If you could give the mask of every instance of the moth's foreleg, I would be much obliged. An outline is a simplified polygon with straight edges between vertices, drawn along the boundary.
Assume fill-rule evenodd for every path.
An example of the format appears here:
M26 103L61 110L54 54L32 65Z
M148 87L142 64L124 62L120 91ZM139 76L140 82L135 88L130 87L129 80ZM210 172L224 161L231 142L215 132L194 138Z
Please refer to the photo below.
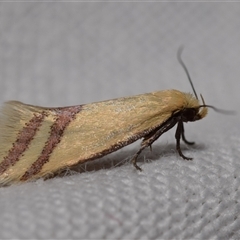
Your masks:
M181 136L182 134L182 139L185 143L189 145L193 145L195 143L193 142L187 141L185 137L184 125L182 123L182 132Z
M184 133L184 129L182 120L179 120L176 131L175 135L176 141L176 148L179 154L183 159L188 160L192 160L192 158L188 157L187 157L183 154L181 150L180 143L181 135L182 137L184 136L183 131Z

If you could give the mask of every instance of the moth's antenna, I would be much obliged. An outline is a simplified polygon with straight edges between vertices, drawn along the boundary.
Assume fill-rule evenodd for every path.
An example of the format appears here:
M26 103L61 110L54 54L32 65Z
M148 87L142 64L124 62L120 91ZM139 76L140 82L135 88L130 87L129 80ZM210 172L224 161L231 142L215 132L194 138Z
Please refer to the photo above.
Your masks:
M183 61L181 57L182 52L183 50L183 46L179 47L177 54L177 58L179 62L183 68L187 76L193 90L194 94L196 98L197 100L198 98L198 96L197 95L194 87L189 73L186 66Z
M199 105L198 108L203 108L208 107L206 108L211 108L216 112L223 114L230 115L236 115L236 112L235 111L227 110L220 109L215 107L211 105L207 105L203 104L205 105Z
M199 108L206 107L211 108L215 111L222 114L231 115L235 115L236 113L235 111L227 110L220 109L215 107L211 105L206 105L203 97L201 93L200 96L202 100L203 104L199 106Z

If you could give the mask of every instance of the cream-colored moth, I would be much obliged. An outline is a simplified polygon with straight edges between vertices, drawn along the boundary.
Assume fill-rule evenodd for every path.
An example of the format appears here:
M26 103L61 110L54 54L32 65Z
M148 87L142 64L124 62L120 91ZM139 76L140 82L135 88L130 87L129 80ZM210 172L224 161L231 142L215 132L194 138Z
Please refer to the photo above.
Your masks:
M176 140L176 147L179 154L183 159L191 160L182 153L180 146L180 139L189 144L194 144L187 141L184 134L184 122L190 122L199 120L205 117L209 107L217 109L204 103L200 104L188 72L180 57L181 49L178 53L179 61L185 70L194 91L194 95L176 90L171 90L159 91L133 96L75 106L52 108L41 107L24 104L16 101L12 101L5 103L1 111L0 122L0 186L32 180L47 176L68 168L74 165L102 157L123 147L139 139L143 138L140 148L132 158L133 165L139 170L142 170L137 164L137 159L142 150L150 146L164 133L176 125L177 127L175 136Z

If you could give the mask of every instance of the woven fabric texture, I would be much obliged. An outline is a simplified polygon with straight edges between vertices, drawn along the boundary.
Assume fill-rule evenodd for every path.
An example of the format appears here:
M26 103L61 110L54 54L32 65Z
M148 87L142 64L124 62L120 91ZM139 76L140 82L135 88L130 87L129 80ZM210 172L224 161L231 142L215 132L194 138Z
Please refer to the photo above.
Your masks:
M178 155L175 149L175 131L171 130L153 144L152 152L148 149L141 154L138 161L144 172L137 172L131 164L130 159L139 147L140 141L124 149L98 160L84 164L63 176L7 187L0 189L0 239L7 239L240 239L240 138L239 122L240 82L240 30L240 3L162 2L53 2L0 2L0 102L14 99L32 104L46 106L66 106L86 103L166 89L176 89L186 92L192 92L186 76L176 57L178 47L184 44L183 58L191 74L197 93L202 93L206 103L217 107L237 111L234 116L223 115L210 110L206 119L186 125L186 137L197 144L191 147L182 144L182 149L185 155L194 157L194 161L184 161Z

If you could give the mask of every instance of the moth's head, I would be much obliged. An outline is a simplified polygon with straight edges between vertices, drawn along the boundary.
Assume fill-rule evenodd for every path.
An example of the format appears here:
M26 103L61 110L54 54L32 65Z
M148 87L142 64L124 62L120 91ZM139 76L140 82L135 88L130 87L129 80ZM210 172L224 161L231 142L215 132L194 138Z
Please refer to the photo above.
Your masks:
M210 108L217 112L222 114L233 115L236 113L233 111L219 109L211 105L209 105L205 104L205 102L201 94L200 95L200 96L202 100L202 104L199 104L199 103L198 99L197 99L192 96L192 99L188 99L190 95L186 95L188 100L188 106L187 106L183 109L180 112L182 121L185 122L191 122L199 120L203 118L207 115L208 111L208 108Z
M192 99L188 99L190 104L190 106L185 108L181 111L181 114L183 122L187 122L189 121L191 122L199 120L203 118L207 115L208 111L208 107L205 103L203 98L202 95L200 95L202 99L202 105L200 105L198 99L196 99L192 97Z
M208 108L206 106L202 106L198 108L198 112L194 121L199 120L203 118L207 115L208 111Z

